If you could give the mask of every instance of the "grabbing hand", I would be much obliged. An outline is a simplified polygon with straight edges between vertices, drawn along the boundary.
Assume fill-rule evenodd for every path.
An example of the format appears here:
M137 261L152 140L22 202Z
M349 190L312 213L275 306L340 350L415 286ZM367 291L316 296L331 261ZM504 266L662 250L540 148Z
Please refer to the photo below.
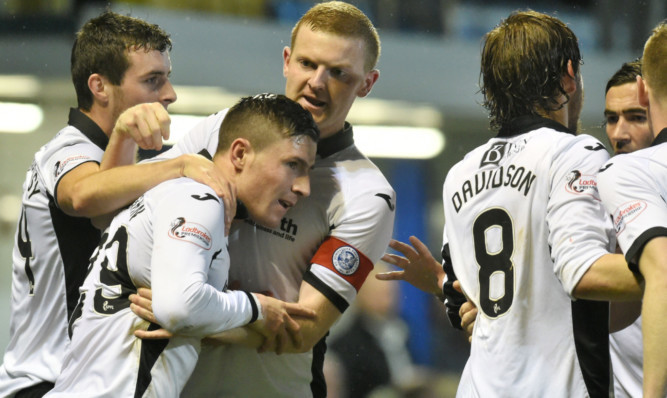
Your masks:
M152 323L157 324L157 321L152 311L152 290L147 288L138 288L137 294L131 294L128 299L131 301L130 308L136 315L143 319ZM162 328L150 331L148 330L135 330L134 335L139 338L148 340L161 339L168 339L174 336L173 334L165 329Z
M201 155L197 154L185 154L181 155L182 163L181 175L192 179L203 184L207 185L212 188L223 201L225 212L225 236L228 236L231 224L234 218L236 211L236 186L230 182L224 179L222 174L213 162Z
M251 328L265 337L264 343L257 352L274 351L278 354L282 353L283 349L286 345L290 338L295 348L300 348L303 342L303 338L300 331L300 327L293 317L311 318L315 318L316 314L313 310L296 303L289 303L270 297L260 294L255 293L262 307L262 311L263 319L250 325Z
M112 134L120 134L125 138L131 138L141 149L147 149L160 150L162 147L162 139L168 139L170 134L170 125L171 121L168 113L162 104L158 102L152 103L144 103L136 105L124 111L118 118L114 127Z

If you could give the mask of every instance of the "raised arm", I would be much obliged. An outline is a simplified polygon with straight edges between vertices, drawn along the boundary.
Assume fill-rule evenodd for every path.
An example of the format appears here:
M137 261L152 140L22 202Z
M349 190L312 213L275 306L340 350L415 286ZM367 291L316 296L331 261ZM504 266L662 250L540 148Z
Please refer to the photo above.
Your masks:
M127 110L119 117L100 165L94 162L83 163L63 176L58 184L57 195L58 205L66 214L91 218L107 214L125 206L161 182L180 177L188 177L210 186L225 202L227 214L233 214L235 209L235 188L224 180L211 161L197 154L186 154L170 160L134 165L136 147L135 138L143 144L149 142L145 136L157 136L151 139L156 140L164 136L168 136L169 116L159 103L137 105Z

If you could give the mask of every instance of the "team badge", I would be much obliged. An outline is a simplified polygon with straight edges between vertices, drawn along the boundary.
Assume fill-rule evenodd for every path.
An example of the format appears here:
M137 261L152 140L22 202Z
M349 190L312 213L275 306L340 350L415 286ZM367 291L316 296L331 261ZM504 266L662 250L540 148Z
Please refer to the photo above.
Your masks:
M206 250L210 249L212 245L212 240L211 235L206 228L199 224L187 222L183 217L178 217L171 223L168 236L174 239L188 242L196 245Z
M356 272L360 264L360 260L358 252L353 248L349 246L342 246L336 250L333 254L332 258L332 262L334 266L337 271L344 275L351 275Z
M636 218L648 207L645 201L638 200L625 203L615 210L613 217L614 227L617 234L621 233L625 228L626 225L631 222Z

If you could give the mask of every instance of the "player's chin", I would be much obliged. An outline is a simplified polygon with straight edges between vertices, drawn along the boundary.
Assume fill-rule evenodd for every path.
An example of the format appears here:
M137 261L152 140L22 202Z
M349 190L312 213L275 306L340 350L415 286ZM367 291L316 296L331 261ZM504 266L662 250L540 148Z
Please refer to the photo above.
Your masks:
M266 227L275 229L280 226L281 221L287 211L284 207L279 205L273 207L264 215L258 220L256 220Z

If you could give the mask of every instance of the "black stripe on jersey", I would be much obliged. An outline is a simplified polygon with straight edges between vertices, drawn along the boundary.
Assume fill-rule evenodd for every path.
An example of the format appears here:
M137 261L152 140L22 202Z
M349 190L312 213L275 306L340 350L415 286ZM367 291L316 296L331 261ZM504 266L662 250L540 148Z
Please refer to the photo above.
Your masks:
M464 295L453 288L453 283L458 279L453 269L448 243L443 246L442 252L443 264L443 269L447 277L447 279L443 285L443 294L445 298L446 313L452 327L457 329L462 330L461 323L462 321L459 312L460 308L467 300Z
M151 370L162 352L163 352L169 342L169 339L159 339L155 340L141 340L141 351L138 376L134 397L137 398L141 398L150 384L152 380ZM160 329L160 326L151 322L147 330L151 331Z
M211 155L208 151L207 149L202 149L198 154L205 157L206 159L211 160L212 160L212 156Z
M252 323L256 321L258 317L259 313L258 309L257 304L251 293L247 292L248 291L243 291L248 297L249 300L251 305L252 311L252 315L250 321L247 323Z
M323 368L324 360L327 349L326 339L330 333L328 331L323 338L313 347L313 359L311 365L311 371L312 379L310 386L313 398L326 398L327 394L327 387L323 372Z
M76 128L88 138L92 142L101 149L105 150L108 143L108 137L99 126L79 110L75 108L70 108L68 124Z
M79 288L82 284L87 274L90 257L100 241L100 232L93 226L88 218L76 217L69 216L56 207L53 197L47 194L49 201L49 210L54 231L57 239L60 256L64 265L65 287L68 320L70 318L79 298Z
M313 286L317 290L321 293L334 304L338 310L342 313L349 307L349 303L339 294L329 286L327 285L314 275L309 269L304 275L303 280Z
M571 303L574 338L577 356L584 380L589 394L591 398L602 397L609 398L610 386L610 374L609 331L608 325L609 319L609 303L605 302L580 299Z
M634 241L626 253L626 260L631 271L638 274L640 273L638 262L645 245L652 239L656 237L667 236L667 227L654 227L648 229L639 235Z

